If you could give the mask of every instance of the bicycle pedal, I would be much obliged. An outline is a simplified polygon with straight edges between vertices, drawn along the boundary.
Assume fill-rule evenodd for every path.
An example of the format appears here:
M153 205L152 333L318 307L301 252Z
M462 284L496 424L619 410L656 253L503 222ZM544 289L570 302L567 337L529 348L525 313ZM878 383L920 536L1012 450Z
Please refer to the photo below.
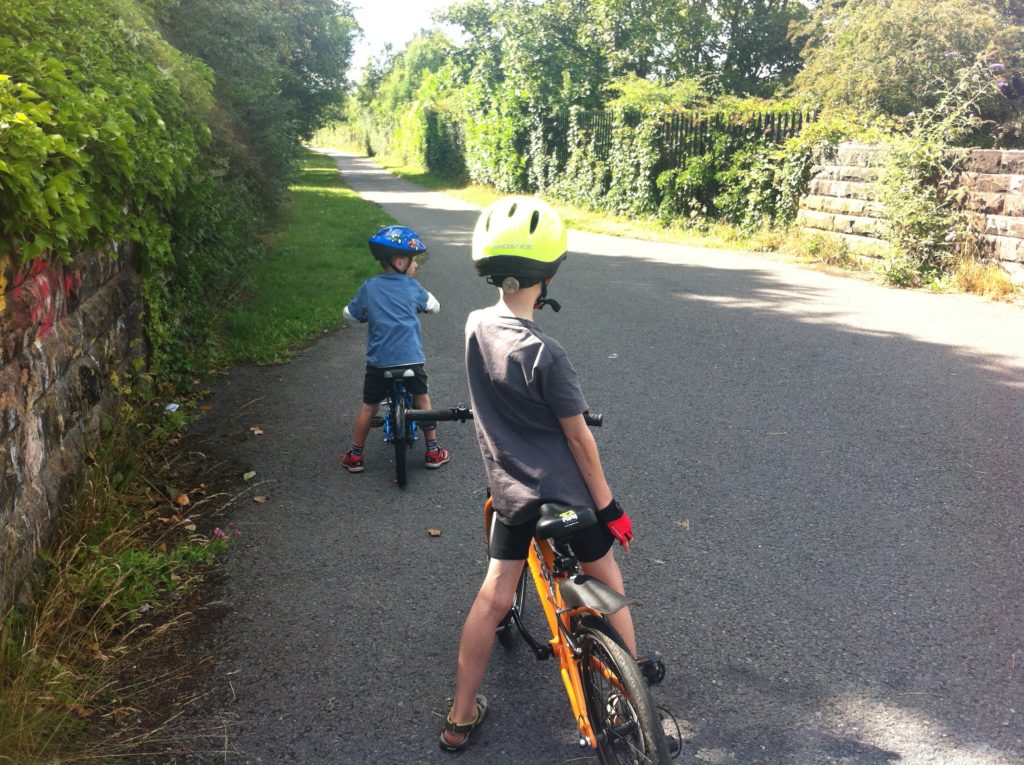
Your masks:
M655 653L637 658L637 664L649 687L660 684L664 679L666 671L665 665L659 654Z

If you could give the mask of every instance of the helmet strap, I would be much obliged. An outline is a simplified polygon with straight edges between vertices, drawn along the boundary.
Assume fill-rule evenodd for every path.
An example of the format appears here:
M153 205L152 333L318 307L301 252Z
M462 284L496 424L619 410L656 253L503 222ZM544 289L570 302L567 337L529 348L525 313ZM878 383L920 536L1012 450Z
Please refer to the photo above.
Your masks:
M387 260L392 269L398 273L405 275L411 265L412 258L409 258L406 262L405 269L400 269L396 263L396 259L401 260L405 260L405 258L400 256L392 256Z
M541 310L545 305L549 305L555 313L560 311L561 307L559 302L553 299L547 298L547 279L542 282L542 287L540 295L534 306L535 310Z

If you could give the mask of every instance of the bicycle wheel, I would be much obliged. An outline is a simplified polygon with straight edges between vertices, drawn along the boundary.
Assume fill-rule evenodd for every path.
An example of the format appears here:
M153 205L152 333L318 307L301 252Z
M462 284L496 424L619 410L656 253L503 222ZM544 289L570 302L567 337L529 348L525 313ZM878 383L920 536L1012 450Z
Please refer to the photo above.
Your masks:
M393 427L392 435L395 452L396 475L398 486L405 486L407 481L407 472L406 459L407 453L406 422L405 418L406 406L404 397L400 392L392 396L392 405Z
M509 612L499 624L496 630L497 639L504 648L514 647L516 634L522 619L523 604L525 604L529 573L528 567L524 566L515 591L511 608Z
M600 762L606 765L665 765L671 761L659 716L648 692L646 683L634 659L604 631L590 627L582 627L577 636L583 652L580 667L588 716L597 739L597 748Z

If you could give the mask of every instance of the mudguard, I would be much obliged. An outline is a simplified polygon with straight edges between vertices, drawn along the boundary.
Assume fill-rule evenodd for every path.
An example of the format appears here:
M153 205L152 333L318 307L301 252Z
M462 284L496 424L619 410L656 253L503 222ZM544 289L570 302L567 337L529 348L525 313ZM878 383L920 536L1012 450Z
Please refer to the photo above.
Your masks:
M629 604L625 597L597 579L583 574L579 574L565 580L558 586L563 601L568 608L588 607L604 615L615 613Z

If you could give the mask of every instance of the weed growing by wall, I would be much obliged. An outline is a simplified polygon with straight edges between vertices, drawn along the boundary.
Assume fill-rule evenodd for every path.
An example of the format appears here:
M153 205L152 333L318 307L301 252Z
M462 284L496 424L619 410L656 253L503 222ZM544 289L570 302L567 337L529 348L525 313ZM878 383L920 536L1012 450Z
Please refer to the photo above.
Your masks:
M886 206L882 233L894 248L884 270L886 279L894 285L913 286L935 282L954 271L961 255L976 248L976 234L971 230L954 191L967 151L956 146L976 131L981 122L977 115L977 105L999 91L992 61L983 56L961 70L957 81L941 95L936 106L908 116L906 128L888 137L882 176L878 183L880 201Z

